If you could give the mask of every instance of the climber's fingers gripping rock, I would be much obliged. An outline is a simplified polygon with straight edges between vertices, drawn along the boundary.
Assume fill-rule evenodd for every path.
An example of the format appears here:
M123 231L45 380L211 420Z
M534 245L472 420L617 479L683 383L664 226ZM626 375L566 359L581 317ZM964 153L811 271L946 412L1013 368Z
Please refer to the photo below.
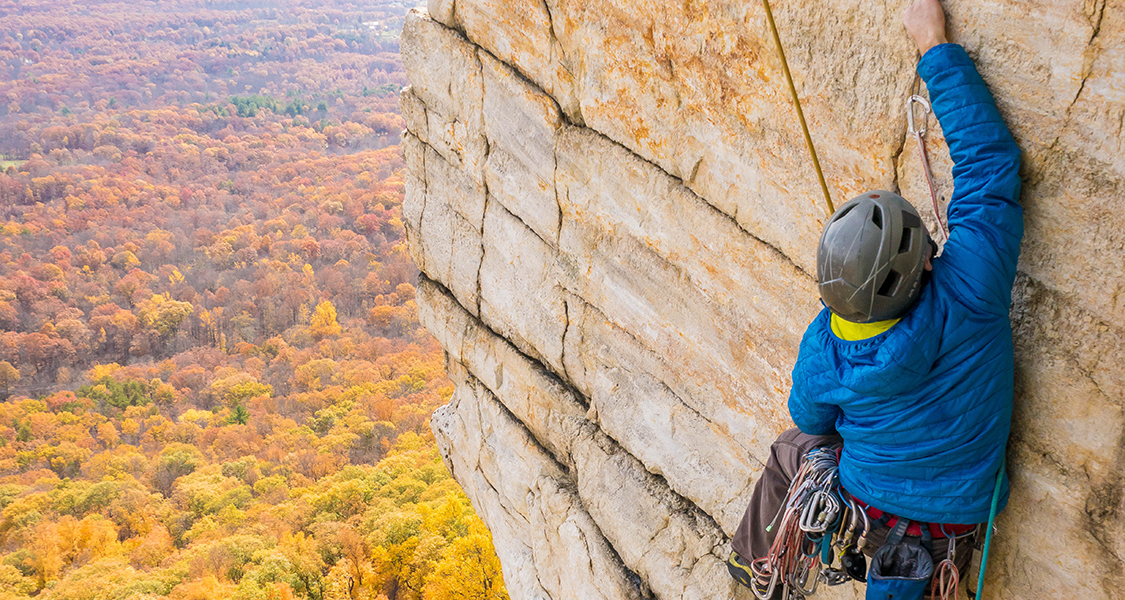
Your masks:
M945 15L939 0L916 0L905 12L903 18L904 26L915 42L921 55L925 55L928 50L934 46L947 42L945 31Z

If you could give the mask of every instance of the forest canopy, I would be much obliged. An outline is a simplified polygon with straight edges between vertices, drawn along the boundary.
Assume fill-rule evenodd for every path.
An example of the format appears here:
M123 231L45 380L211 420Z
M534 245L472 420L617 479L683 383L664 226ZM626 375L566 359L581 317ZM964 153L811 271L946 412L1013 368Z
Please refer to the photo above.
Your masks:
M452 394L439 346L419 325L413 298L417 272L406 251L401 216L403 185L398 92L406 83L398 53L398 33L412 1L289 2L0 0L0 397L0 600L34 597L78 599L172 598L437 600L507 598L489 534L443 465L428 428L429 414Z

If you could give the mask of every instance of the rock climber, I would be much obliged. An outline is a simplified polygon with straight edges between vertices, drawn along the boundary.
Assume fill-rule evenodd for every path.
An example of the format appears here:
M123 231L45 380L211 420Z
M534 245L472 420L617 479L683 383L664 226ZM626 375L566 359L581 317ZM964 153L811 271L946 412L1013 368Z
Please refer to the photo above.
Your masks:
M901 519L910 523L904 541L930 537L934 564L946 557L948 535L956 537L958 571L965 572L977 526L988 520L997 474L1004 458L1013 404L1013 345L1009 309L1023 227L1020 197L1020 151L1006 127L985 84L962 46L946 42L944 11L938 0L916 0L905 12L903 22L922 56L917 69L925 83L953 159L954 192L948 208L949 236L940 258L917 212L897 194L873 190L842 205L825 226L817 253L818 288L825 307L806 329L793 373L789 409L796 426L779 436L733 540L729 571L742 584L752 586L751 562L767 555L775 538L766 528L774 519L807 450L839 443L839 486L866 507L872 526L868 553L878 548ZM1008 481L1003 481L999 507L1007 503Z

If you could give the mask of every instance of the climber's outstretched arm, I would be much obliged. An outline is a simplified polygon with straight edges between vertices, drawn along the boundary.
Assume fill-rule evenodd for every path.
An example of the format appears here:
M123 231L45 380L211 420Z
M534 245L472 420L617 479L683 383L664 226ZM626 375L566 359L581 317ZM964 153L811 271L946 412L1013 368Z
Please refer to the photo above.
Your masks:
M953 162L954 191L948 209L950 237L944 247L943 255L934 265L934 275L952 283L962 301L983 313L1008 315L1020 243L1023 234L1022 209L1018 201L1021 184L1019 176L1020 151L999 113L992 95L964 49L959 45L946 43L944 14L938 0L917 0L904 14L904 24L922 53L917 70L926 84L934 112L940 121Z

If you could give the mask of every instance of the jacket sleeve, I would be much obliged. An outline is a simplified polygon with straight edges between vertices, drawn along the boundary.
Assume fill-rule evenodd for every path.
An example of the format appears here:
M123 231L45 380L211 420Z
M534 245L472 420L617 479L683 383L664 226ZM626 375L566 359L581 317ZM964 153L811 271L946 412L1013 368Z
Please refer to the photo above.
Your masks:
M1020 151L998 112L992 96L965 50L957 44L942 44L929 50L918 64L918 72L926 83L933 109L943 129L953 162L954 191L948 209L950 237L934 267L935 276L949 277L966 304L984 312L1007 315L1009 309L1023 227L1022 209L1018 201L1021 183L1019 176Z
M827 367L822 365L818 367L810 364L815 355L807 349L806 344L809 334L807 331L806 340L802 342L798 357L792 375L793 383L789 394L788 407L792 420L802 432L811 435L828 435L836 432L836 421L840 414L840 408L836 405L818 401L819 394L813 393L810 378L820 372L823 377Z

